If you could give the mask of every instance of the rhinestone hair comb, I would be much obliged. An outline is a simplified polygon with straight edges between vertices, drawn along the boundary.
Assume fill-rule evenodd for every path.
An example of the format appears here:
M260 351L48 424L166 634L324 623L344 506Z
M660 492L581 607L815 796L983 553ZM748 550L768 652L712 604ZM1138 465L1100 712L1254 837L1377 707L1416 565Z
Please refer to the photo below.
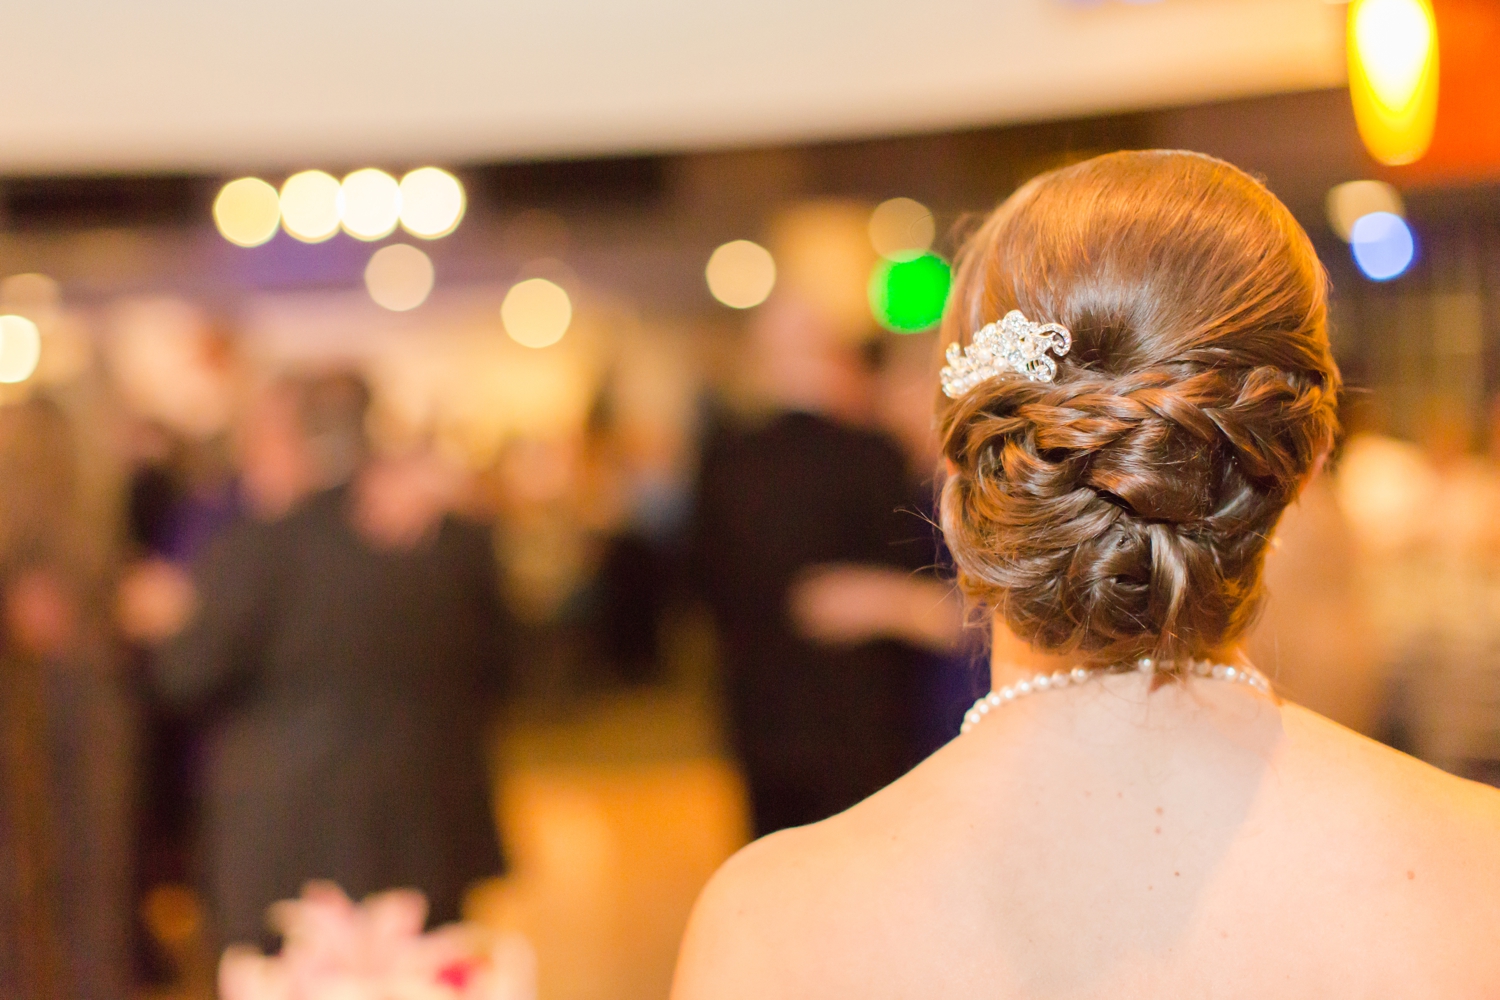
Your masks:
M987 324L974 334L968 347L963 349L956 343L949 345L946 355L947 364L940 373L941 388L948 397L956 399L983 382L1000 374L1017 373L1033 381L1054 381L1057 366L1055 359L1047 354L1050 349L1058 358L1067 354L1071 346L1071 335L1067 328L1057 323L1040 324L1030 321L1018 310L1011 310L1001 320Z

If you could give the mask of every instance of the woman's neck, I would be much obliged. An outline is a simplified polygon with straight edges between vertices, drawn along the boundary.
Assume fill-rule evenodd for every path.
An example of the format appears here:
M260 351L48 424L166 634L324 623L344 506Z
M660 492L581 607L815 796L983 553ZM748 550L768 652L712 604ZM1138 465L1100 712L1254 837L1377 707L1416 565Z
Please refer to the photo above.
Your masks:
M1012 633L1000 616L996 615L992 621L991 636L991 690L996 690L1041 672L1050 673L1070 670L1085 663L1084 658L1077 654L1056 654L1038 650ZM1248 664L1242 649L1231 648L1209 658L1217 662L1229 664Z
M991 690L997 690L1040 672L1068 671L1082 662L1078 655L1060 655L1037 650L1013 634L1000 617L996 615L991 628Z

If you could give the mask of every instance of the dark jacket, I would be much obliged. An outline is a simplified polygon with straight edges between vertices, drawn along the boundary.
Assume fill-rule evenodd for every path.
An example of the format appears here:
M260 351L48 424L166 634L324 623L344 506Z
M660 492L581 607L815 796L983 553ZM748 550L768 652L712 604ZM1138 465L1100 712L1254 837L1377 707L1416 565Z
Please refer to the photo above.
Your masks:
M693 570L717 622L732 738L749 781L757 833L823 818L848 807L903 774L915 761L919 717L917 657L912 649L890 641L830 648L799 636L789 616L788 593L800 573L816 564L845 562L913 568L914 540L926 533L927 524L903 509L907 490L902 454L886 437L810 414L793 412L712 448L705 459L699 491Z
M504 650L493 552L484 530L447 518L430 542L410 552L380 552L364 544L347 522L345 490L317 494L279 523L240 523L220 536L196 570L201 605L194 619L157 661L159 688L177 705L206 710L210 726L204 770L204 866L211 904L226 940L262 939L266 906L297 894L308 878L333 879L353 896L408 885L430 896L433 920L454 919L466 884L500 872L501 861L488 794L485 737Z

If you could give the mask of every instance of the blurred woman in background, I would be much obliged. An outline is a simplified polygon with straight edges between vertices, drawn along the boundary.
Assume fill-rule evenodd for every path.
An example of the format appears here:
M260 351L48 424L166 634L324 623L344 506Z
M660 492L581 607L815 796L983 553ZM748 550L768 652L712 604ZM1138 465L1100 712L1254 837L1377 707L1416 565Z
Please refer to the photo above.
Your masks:
M107 633L103 581L78 505L74 427L62 408L46 398L0 407L0 694L0 924L0 996L116 999L127 994L131 878L129 820L133 802L136 716Z

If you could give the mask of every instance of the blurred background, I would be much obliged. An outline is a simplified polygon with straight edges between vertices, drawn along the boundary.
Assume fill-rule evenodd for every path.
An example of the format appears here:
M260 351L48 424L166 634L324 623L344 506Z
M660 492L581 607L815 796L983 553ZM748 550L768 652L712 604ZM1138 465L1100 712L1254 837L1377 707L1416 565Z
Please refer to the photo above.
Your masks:
M1342 450L1285 520L1269 563L1271 598L1250 650L1288 696L1455 773L1500 783L1500 71L1500 8L1489 0L975 0L688 3L267 0L253 5L75 1L7 6L0 154L0 997L213 997L218 952L232 941L276 944L260 913L309 878L334 878L356 895L408 884L430 895L433 915L526 936L543 998L664 997L691 900L717 865L753 835L841 810L940 746L986 681L983 639L965 625L932 524L937 334L953 253L975 221L1035 173L1110 150L1168 146L1218 155L1263 178L1308 230L1332 277L1333 344L1349 385Z

